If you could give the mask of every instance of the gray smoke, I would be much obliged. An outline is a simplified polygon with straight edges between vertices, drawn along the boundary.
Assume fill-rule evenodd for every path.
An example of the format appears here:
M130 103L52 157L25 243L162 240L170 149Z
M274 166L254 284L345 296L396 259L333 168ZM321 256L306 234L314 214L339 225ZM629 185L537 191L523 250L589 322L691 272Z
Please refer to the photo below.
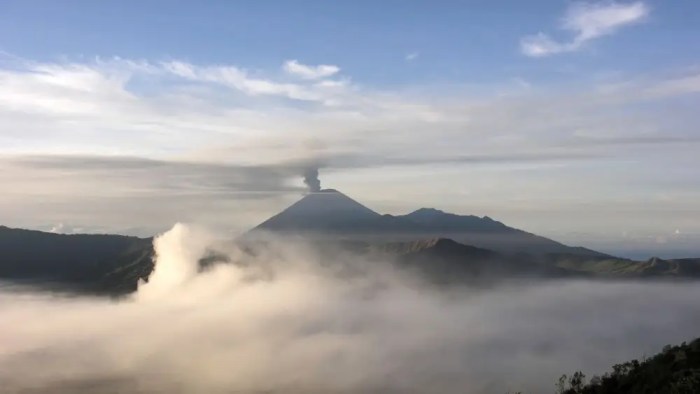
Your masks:
M319 178L319 173L318 168L307 168L304 173L304 183L307 185L309 192L319 192L321 189L321 184Z

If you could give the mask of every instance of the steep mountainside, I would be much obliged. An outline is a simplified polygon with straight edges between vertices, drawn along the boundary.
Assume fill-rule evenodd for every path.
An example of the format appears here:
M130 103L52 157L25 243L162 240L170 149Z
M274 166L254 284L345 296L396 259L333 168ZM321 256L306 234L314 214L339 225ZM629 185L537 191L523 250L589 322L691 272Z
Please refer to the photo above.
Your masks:
M399 267L405 267L418 272L427 279L431 281L444 284L451 283L468 283L479 281L529 276L550 277L568 276L565 270L554 267L546 267L528 259L505 255L489 250L462 244L449 239L440 238L427 240L389 243L371 246L371 251L384 253L387 258L397 263Z
M302 233L315 232L349 233L363 231L381 224L382 216L338 191L331 189L326 189L319 192L309 194L279 213L275 215L256 227L256 229L280 232L298 232Z
M431 236L449 238L461 243L499 251L503 253L526 253L539 255L555 253L563 253L594 257L602 257L607 255L588 249L579 247L571 247L549 239L517 229L508 226L487 216L481 217L470 215L457 215L430 208L422 208L411 213L396 218L409 220L417 225L413 229L416 236L420 238Z

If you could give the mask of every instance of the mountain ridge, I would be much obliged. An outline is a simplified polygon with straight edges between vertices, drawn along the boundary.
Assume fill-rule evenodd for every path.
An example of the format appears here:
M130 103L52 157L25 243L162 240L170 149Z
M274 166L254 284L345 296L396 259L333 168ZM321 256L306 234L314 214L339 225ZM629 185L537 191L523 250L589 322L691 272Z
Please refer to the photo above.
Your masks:
M667 259L651 258L645 261L637 261L615 257L580 247L573 247L506 225L487 216L458 215L431 208L420 208L405 215L381 215L333 188L307 195L234 241L244 250L254 250L281 236L293 235L293 239L302 238L319 253L320 258L331 262L340 252L375 261L387 261L419 272L426 278L439 283L472 283L476 280L513 277L650 278L700 278L700 259ZM58 234L0 226L0 279L50 281L61 283L72 289L114 295L126 294L135 291L140 280L147 280L154 267L152 239L108 234ZM212 256L202 256L199 264L227 263L228 259L219 259L214 250ZM268 234L274 235L271 239L265 240Z
M594 257L613 257L606 254L582 247L572 247L547 238L508 226L487 216L459 215L432 208L420 208L404 215L382 215L374 211L335 189L326 189L319 192L309 193L281 212L253 228L251 232L264 231L276 233L293 233L312 237L328 239L337 238L366 240L371 239L386 242L441 238L451 239L463 244L471 245L508 254L530 254L541 255L549 253L562 253L582 255Z

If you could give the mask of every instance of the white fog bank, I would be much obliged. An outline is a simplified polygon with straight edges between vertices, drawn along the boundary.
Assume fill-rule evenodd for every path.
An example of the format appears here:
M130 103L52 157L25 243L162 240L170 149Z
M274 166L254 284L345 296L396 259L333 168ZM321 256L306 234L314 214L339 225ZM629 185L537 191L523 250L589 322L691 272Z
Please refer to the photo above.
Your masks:
M590 375L607 371L612 364L656 353L667 344L700 337L700 287L695 283L641 282L548 281L473 291L468 289L444 291L421 287L401 273L366 262L357 262L363 273L341 276L331 262L323 261L304 245L280 244L244 264L222 264L201 272L196 262L213 244L235 263L244 260L244 254L233 246L220 243L216 234L179 224L155 240L157 256L155 272L133 297L120 301L59 296L0 288L0 376L4 393L26 392L75 393L115 392L147 393L462 393L551 392L559 375L581 370Z

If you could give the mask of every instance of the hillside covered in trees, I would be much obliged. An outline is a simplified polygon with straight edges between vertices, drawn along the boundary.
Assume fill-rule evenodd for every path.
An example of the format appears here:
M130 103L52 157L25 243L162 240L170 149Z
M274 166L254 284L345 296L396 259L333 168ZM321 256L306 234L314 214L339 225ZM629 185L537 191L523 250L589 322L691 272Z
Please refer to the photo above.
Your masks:
M640 360L634 360L613 366L611 371L600 377L595 376L587 384L585 375L581 372L576 372L570 376L563 375L556 385L558 394L694 394L700 393L700 337L689 343L683 343L678 346L667 345L662 352L650 358Z

